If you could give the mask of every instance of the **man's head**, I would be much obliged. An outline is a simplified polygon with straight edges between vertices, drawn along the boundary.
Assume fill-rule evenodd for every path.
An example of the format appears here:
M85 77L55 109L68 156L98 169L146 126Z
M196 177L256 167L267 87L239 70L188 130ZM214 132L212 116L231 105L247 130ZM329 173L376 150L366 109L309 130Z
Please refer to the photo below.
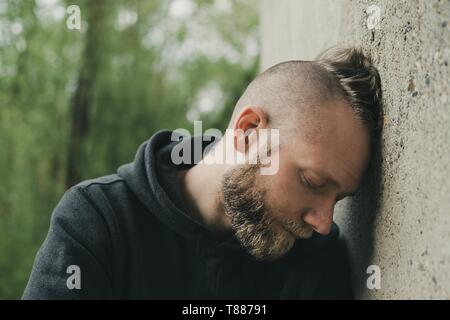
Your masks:
M273 260L287 253L297 238L309 238L314 231L323 234L328 234L332 226L334 206L336 202L355 192L369 163L371 144L379 131L381 118L381 90L379 74L369 59L359 49L332 49L323 53L314 61L288 61L273 66L256 77L250 84L236 105L229 126L233 131L253 131L257 134L260 129L279 129L280 145L271 156L279 158L279 169L275 175L265 176L259 174L259 164L235 165L226 172L222 180L221 196L224 210L238 239L258 259ZM245 153L251 150L247 147L236 151Z

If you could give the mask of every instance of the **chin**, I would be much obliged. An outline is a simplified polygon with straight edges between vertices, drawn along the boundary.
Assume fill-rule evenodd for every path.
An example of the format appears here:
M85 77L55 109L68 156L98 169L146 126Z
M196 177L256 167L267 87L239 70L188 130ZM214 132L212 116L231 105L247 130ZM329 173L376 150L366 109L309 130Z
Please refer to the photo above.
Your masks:
M287 230L280 225L276 226L274 224L273 229L273 238L270 244L266 244L255 256L260 260L271 261L281 258L287 254L292 248L295 242L297 237L291 232Z

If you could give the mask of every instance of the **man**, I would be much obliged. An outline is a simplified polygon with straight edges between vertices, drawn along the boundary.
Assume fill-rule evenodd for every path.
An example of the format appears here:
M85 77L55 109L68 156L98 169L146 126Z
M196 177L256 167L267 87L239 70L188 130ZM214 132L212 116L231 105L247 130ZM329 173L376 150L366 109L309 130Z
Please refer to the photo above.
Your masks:
M333 221L333 210L336 202L355 192L369 163L371 147L380 126L381 100L380 77L370 60L358 49L334 49L322 53L316 61L287 61L271 67L253 80L237 103L226 136L213 142L199 136L192 138L179 136L169 131L160 131L140 146L133 163L121 166L116 174L82 182L67 191L53 213L49 233L38 254L23 299L92 298L250 298L295 299L352 298L351 282L345 246ZM250 163L249 159L255 158L254 138L267 129L278 129L279 144L270 146L270 158L278 162L276 173L263 175L261 161ZM209 149L199 163L174 161L174 148L193 146L200 141L203 150ZM243 163L222 163L219 157L233 152L248 160Z

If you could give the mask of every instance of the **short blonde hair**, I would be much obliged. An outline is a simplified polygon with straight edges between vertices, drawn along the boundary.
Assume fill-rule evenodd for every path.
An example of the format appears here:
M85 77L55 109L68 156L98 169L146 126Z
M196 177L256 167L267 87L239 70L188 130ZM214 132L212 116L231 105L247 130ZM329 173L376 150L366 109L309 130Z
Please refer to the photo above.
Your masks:
M345 95L349 101L357 117L361 119L372 131L376 131L381 130L383 117L382 106L382 98L381 81L379 73L374 65L370 56L364 54L362 48L346 48L332 47L319 54L316 60L318 64L334 75L339 82Z

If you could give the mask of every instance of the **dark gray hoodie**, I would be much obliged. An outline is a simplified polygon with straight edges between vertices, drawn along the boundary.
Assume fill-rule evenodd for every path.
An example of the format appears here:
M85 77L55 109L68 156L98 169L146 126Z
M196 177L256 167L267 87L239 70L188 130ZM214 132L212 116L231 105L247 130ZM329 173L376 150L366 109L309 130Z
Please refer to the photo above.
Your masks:
M172 131L160 131L139 147L134 162L121 166L115 174L82 182L67 191L53 212L48 234L36 257L32 272L23 296L24 299L162 299L283 299L352 298L348 261L344 241L340 238L338 228L334 224L330 235L324 236L315 233L309 240L297 240L293 248L283 257L272 262L257 261L244 249L234 237L227 240L219 240L186 212L175 170L192 166L187 164L174 165L170 160L171 149L178 143L190 143L202 137L186 138L180 142L171 140ZM202 141L203 148L211 142Z

